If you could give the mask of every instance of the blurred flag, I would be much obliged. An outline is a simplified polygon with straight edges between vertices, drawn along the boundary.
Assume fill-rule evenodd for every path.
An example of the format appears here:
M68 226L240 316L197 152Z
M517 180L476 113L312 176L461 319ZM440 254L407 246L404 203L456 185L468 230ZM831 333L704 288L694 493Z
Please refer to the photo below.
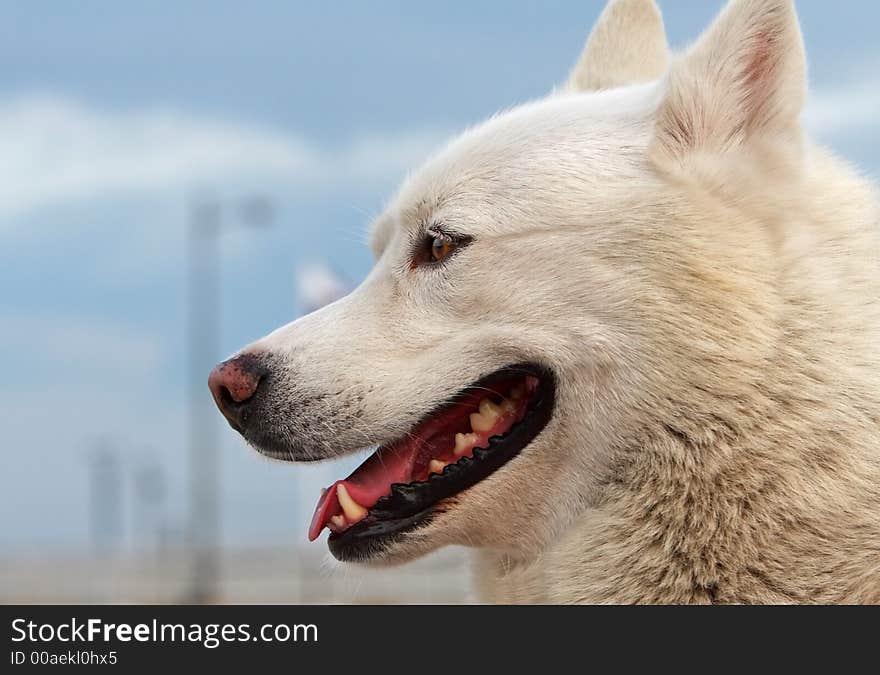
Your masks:
M296 277L296 284L299 302L305 313L311 312L333 302L347 294L350 289L349 283L344 280L325 263L313 262L302 266L298 271Z

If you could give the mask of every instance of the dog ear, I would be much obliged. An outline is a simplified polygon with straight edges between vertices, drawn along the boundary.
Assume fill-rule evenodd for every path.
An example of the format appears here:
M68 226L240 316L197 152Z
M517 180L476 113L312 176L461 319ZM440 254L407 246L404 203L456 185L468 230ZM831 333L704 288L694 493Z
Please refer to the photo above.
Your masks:
M668 47L661 13L654 0L610 0L591 33L580 57L562 90L569 91L584 91L608 89L654 80L662 76L668 66Z
M773 132L798 132L798 115L803 107L806 90L806 68L803 43L793 0L732 0L714 24L682 58L670 68L665 98L658 109L656 134L652 149L654 156L678 159L693 151L722 151L739 146L752 137Z

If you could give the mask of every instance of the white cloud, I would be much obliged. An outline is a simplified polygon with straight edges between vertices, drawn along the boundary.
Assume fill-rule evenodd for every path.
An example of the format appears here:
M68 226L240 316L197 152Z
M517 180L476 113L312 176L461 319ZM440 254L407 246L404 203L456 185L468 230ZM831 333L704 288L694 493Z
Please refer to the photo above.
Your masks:
M220 121L170 109L155 109L139 112L110 112L97 110L60 96L30 95L0 102L0 216L8 217L38 208L98 197L196 187L229 177L273 176L291 187L339 186L340 181L367 181L398 176L420 161L441 139L443 135L428 131L361 137L339 148L322 148L294 135L265 128Z
M811 94L804 116L806 127L813 133L821 137L827 138L861 132L868 128L877 128L880 124L880 81L867 79L834 88L820 89Z
M338 147L321 147L298 135L259 126L228 122L172 109L154 109L132 112L101 111L64 97L49 95L28 95L0 101L0 220L9 222L11 217L42 207L51 207L83 200L204 187L227 179L268 178L292 189L339 189L340 185L392 180L420 163L447 135L440 130L422 130L396 134L362 136ZM835 137L880 124L880 89L873 74L862 72L858 78L836 88L820 89L812 93L804 116L808 129L823 138Z
M140 379L148 377L162 364L164 357L162 340L156 335L135 330L129 326L97 317L48 313L7 313L0 314L0 324L5 327L0 333L0 352L12 354L62 373L84 369L94 376L98 373L117 375L125 373L128 378Z

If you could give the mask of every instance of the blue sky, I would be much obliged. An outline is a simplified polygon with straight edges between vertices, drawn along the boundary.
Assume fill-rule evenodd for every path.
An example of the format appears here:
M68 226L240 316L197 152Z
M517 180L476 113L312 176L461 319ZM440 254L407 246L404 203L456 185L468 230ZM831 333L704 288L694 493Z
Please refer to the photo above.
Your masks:
M542 95L565 76L603 3L574 0L547 2L376 2L0 3L0 341L5 359L0 383L3 471L1 551L86 545L87 539L86 456L95 439L108 438L118 447L127 475L143 462L159 462L169 477L169 516L179 520L185 515L186 380L184 232L187 202L197 195L220 198L230 225L241 198L256 192L272 197L277 215L274 226L260 232L231 227L222 240L222 325L219 358L300 313L303 273L318 266L329 266L354 283L371 264L361 233L397 181L448 135L505 107ZM875 176L880 170L880 50L876 42L880 5L864 0L833 3L799 1L814 85L805 122L814 133ZM294 542L302 538L319 484L346 469L272 465L247 450L219 421L223 470L224 532L229 544ZM696 36L723 3L661 0L671 42L681 46Z

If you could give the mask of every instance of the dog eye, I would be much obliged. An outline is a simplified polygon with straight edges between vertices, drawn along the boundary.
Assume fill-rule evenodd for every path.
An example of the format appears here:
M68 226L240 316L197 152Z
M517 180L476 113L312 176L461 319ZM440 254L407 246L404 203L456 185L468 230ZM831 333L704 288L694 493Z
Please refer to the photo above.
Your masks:
M438 265L472 241L471 237L463 235L456 235L437 230L429 230L413 253L412 264L413 268L425 265Z
M431 237L430 248L430 260L433 262L439 262L446 258L455 248L455 242L449 236L442 234L438 234Z

